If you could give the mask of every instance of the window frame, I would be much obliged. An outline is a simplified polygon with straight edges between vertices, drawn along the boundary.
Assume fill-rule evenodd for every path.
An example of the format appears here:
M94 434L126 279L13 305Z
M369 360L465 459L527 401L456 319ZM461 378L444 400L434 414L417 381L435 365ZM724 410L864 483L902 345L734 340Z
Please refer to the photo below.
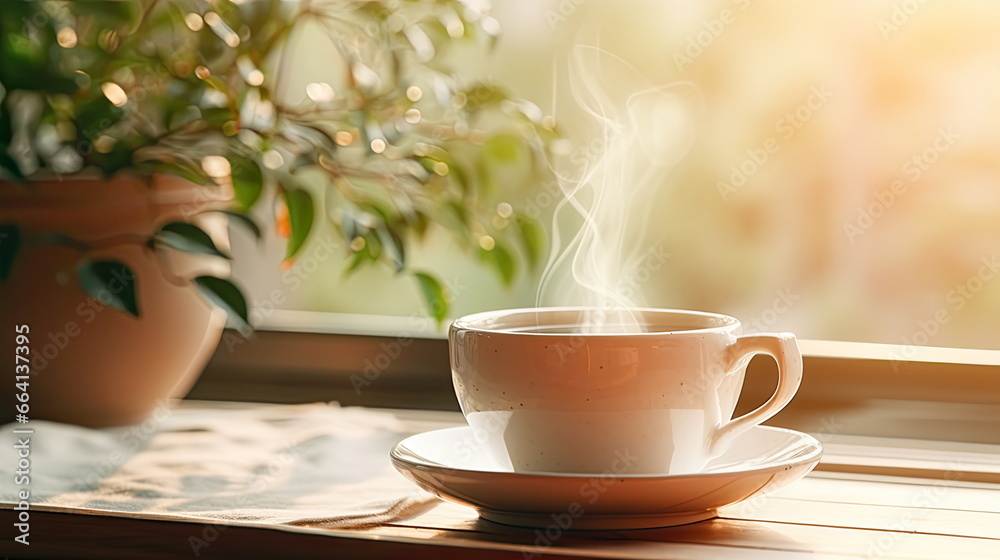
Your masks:
M452 388L445 327L439 329L430 319L278 310L249 338L227 330L215 354L188 398L208 400L289 403L336 401L343 405L406 409L459 410ZM802 386L793 402L769 423L822 435L902 438L1000 445L1000 351L811 340L800 340L805 372ZM737 415L765 401L774 388L775 366L770 359L756 358L750 364Z

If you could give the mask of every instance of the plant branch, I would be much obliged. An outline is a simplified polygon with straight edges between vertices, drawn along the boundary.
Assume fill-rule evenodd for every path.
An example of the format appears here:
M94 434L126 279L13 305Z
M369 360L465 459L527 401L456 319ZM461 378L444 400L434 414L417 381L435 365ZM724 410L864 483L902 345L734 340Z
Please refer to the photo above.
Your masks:
M133 36L141 29L143 25L147 20L149 16L153 10L159 2L159 0L151 0L145 7L134 29L130 31L129 36Z

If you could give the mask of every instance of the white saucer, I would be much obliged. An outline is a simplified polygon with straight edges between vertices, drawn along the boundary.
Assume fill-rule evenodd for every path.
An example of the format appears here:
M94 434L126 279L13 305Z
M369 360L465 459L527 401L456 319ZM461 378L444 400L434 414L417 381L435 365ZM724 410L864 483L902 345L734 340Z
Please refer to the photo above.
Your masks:
M475 508L483 519L504 524L533 527L557 526L563 529L633 529L681 525L715 517L719 508L779 489L801 478L816 466L822 454L822 445L812 436L792 430L759 426L740 436L724 454L712 461L703 473L674 475L611 475L540 473L517 473L493 465L477 441L471 428L464 427L436 430L409 437L395 446L389 455L396 469L419 486L443 499Z

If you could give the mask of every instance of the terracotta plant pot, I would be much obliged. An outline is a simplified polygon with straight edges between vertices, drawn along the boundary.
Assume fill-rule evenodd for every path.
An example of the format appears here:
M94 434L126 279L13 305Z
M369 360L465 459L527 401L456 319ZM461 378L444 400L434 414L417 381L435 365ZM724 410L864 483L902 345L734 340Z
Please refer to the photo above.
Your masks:
M20 230L21 247L7 281L0 285L0 329L8 331L1 348L14 355L16 325L28 325L31 362L29 417L97 427L139 423L171 398L185 395L217 346L225 323L225 313L212 307L187 281L197 275L228 275L228 263L224 259L145 247L146 238L168 222L184 220L205 209L218 207L232 196L226 189L198 186L175 177L157 176L150 180L121 175L108 179L74 179L31 182L28 186L0 183L0 224L15 224ZM84 251L50 242L54 234L64 236L89 244L87 257L94 260L116 259L133 270L139 313L138 319L87 294L77 280L76 270ZM220 248L227 249L225 218L212 213L199 222ZM14 404L5 402L0 421L13 420Z

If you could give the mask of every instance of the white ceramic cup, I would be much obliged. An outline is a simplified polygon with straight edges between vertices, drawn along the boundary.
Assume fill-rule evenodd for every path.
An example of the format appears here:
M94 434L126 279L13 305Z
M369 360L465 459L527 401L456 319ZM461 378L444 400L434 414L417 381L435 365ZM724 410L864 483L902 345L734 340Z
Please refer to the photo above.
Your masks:
M801 356L793 334L744 334L737 319L719 314L675 310L633 309L626 312L637 321L628 329L620 325L606 325L598 332L580 332L598 308L540 308L484 312L456 320L450 328L449 337L453 381L463 414L496 464L520 472L671 474L699 472L740 434L773 416L791 401L801 382ZM771 355L779 365L776 393L759 408L738 418L732 419L750 357L760 353Z

